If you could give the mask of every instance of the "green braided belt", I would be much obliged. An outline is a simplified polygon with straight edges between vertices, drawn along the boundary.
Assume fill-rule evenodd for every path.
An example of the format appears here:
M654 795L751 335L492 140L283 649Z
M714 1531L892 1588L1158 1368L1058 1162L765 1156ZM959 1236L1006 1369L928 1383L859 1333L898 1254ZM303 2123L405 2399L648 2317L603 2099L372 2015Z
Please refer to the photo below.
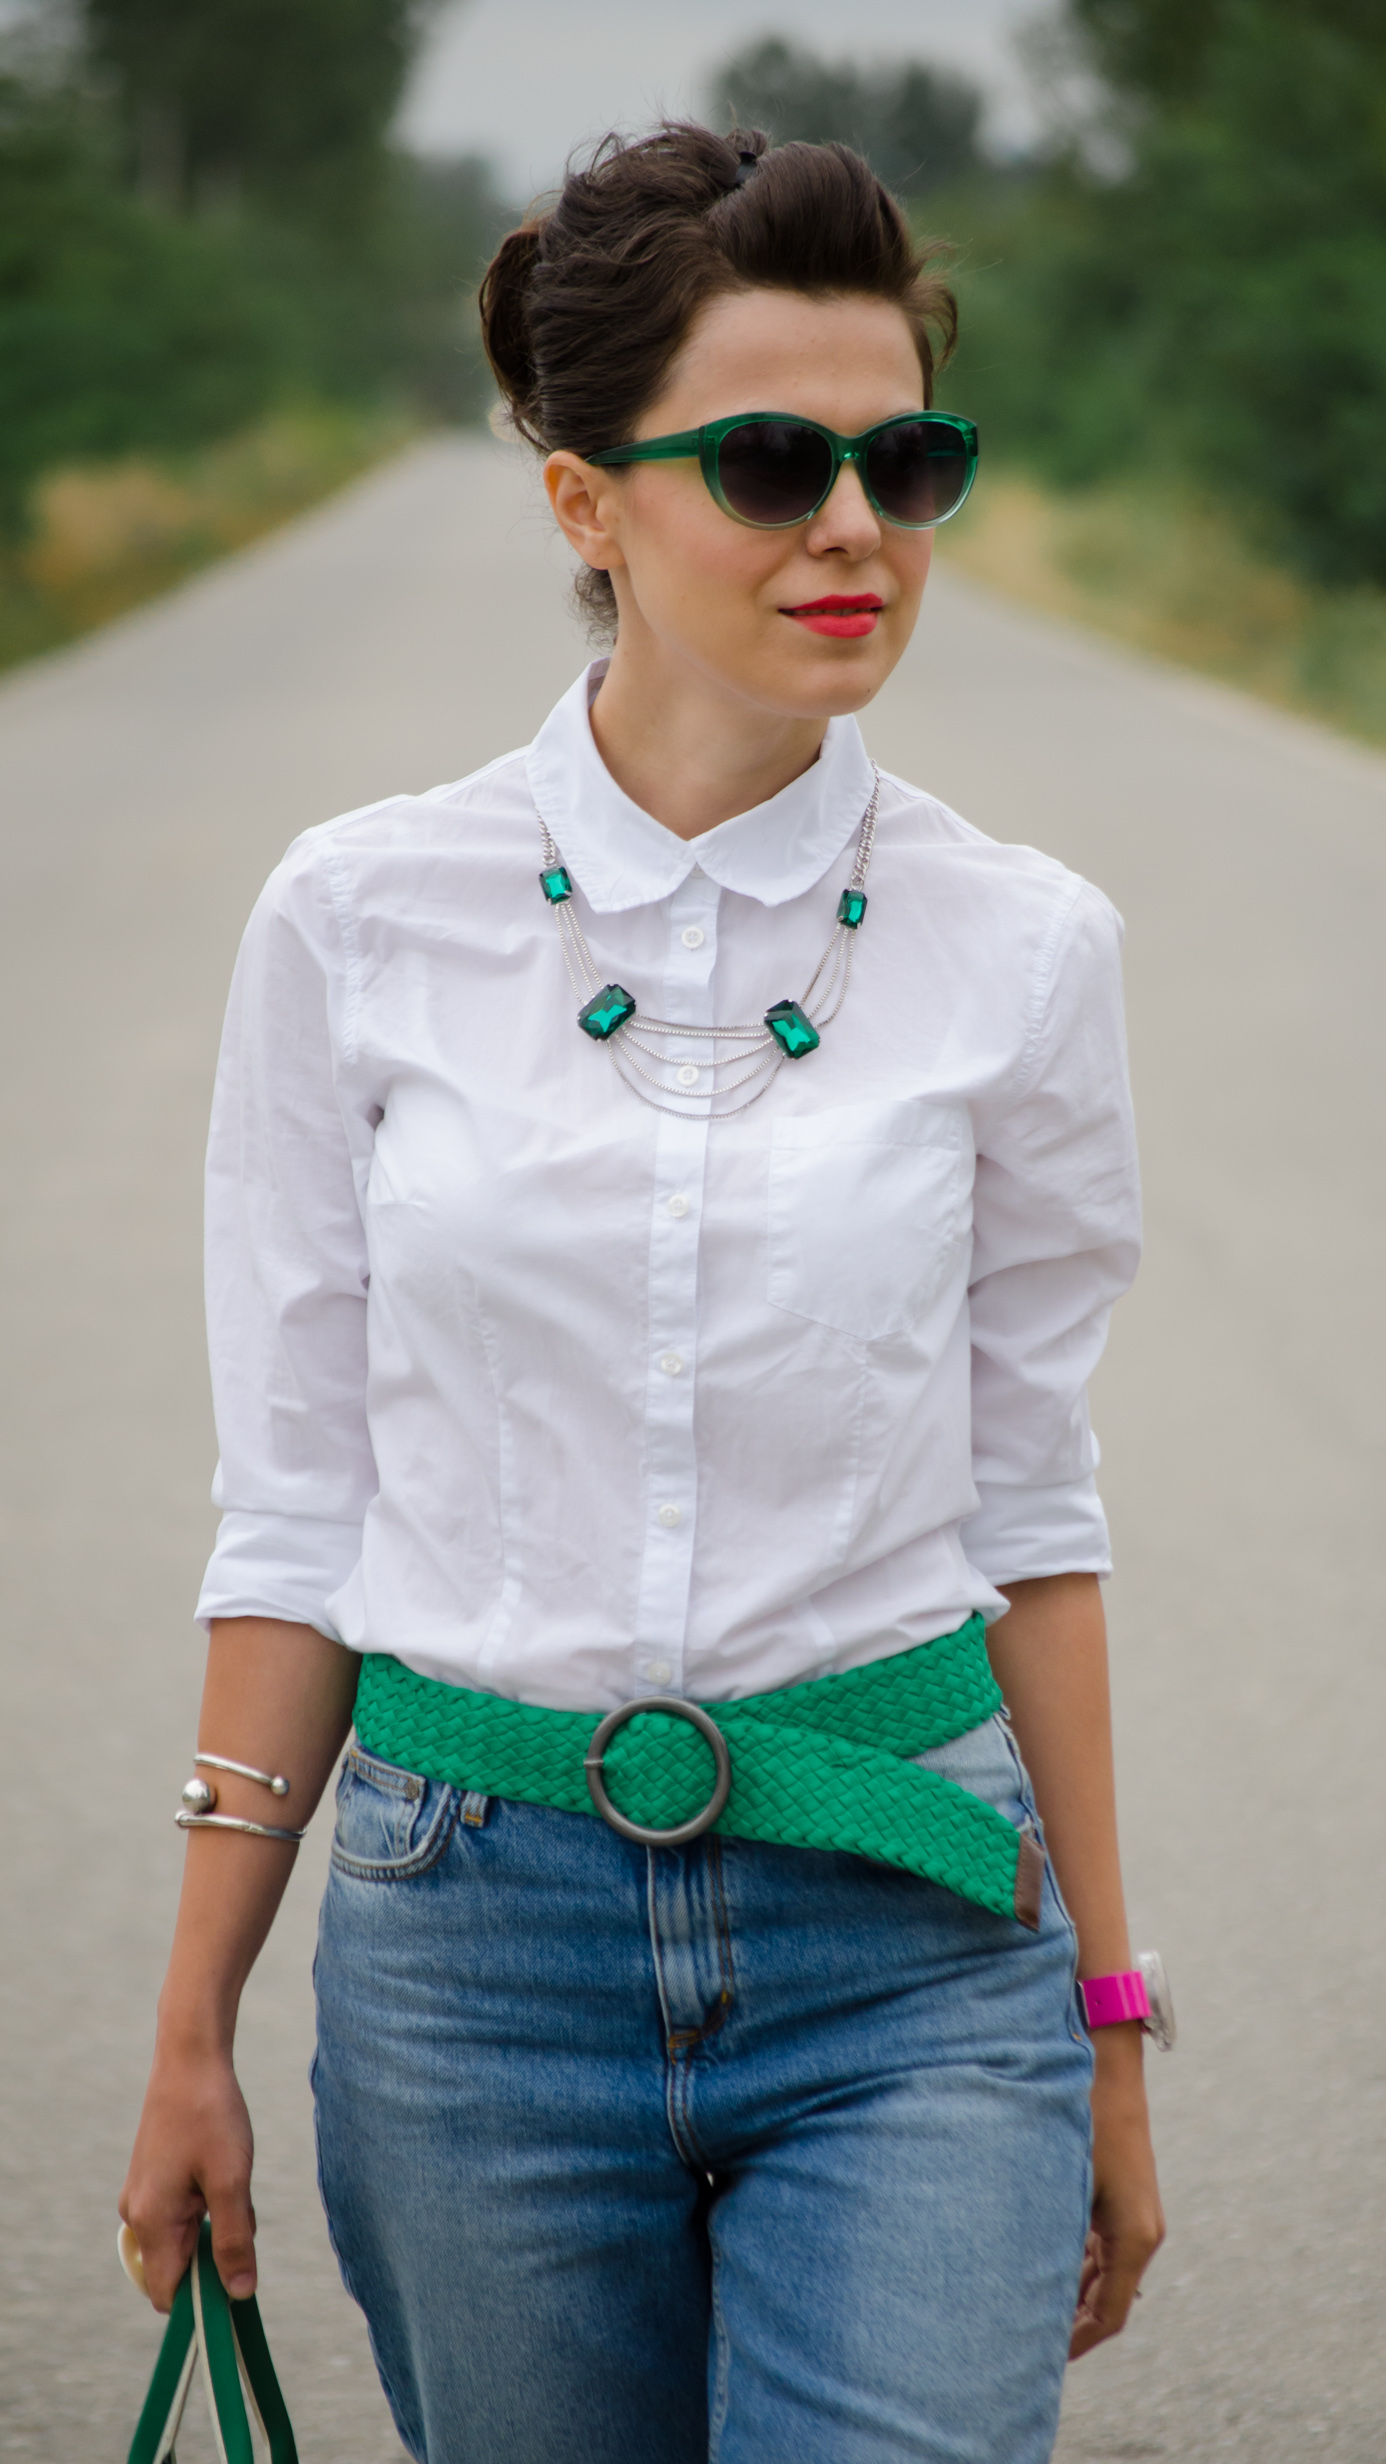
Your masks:
M852 1852L928 1878L983 1907L1037 1929L1044 1858L1037 1842L968 1790L913 1763L911 1757L962 1735L994 1714L1001 1700L986 1654L983 1621L976 1616L954 1633L858 1669L758 1696L704 1707L730 1750L731 1792L711 1828L724 1835L803 1848ZM356 1734L363 1749L411 1772L458 1788L589 1815L595 1812L585 1761L601 1716L526 1705L419 1676L387 1653L363 1657L355 1709ZM656 1711L638 1713L607 1742L600 1772L613 1804L628 1821L673 1830L709 1801L714 1751L686 1718Z

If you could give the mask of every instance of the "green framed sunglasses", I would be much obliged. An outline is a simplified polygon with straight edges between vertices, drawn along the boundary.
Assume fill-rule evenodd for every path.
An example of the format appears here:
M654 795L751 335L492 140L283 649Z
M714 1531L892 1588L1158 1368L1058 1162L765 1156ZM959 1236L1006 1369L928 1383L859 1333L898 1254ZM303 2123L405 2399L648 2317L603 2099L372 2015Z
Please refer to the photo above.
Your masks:
M976 471L979 435L973 421L927 410L898 415L849 437L811 420L773 412L733 415L691 430L615 446L586 457L598 467L696 458L712 496L729 517L757 528L791 527L809 520L827 500L845 463L855 465L870 505L883 520L902 527L925 530L951 517L966 499Z

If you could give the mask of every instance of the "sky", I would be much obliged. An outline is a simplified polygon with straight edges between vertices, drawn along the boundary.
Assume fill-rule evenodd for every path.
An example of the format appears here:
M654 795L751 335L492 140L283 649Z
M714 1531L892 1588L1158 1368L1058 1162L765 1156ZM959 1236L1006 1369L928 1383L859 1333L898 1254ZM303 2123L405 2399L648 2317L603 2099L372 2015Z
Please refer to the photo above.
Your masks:
M705 75L714 62L763 34L788 34L833 59L850 54L864 64L893 57L922 58L969 73L989 95L989 132L1002 144L1023 142L1033 128L1022 69L1010 45L1013 34L1041 13L1040 0L872 0L869 10L843 8L841 0L791 0L759 10L740 0L562 0L451 0L438 19L416 68L398 131L406 142L428 153L480 152L495 160L504 192L520 202L554 183L570 150L614 125L629 128L703 110ZM864 25L869 25L869 46L858 49Z

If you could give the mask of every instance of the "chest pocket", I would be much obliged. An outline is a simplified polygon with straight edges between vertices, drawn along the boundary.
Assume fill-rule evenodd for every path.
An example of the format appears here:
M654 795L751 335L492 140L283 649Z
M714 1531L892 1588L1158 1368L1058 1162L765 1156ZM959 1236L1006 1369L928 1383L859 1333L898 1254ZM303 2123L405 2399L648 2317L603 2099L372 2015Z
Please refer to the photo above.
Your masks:
M906 1335L940 1291L962 1238L970 1140L965 1142L962 1110L910 1097L894 1101L775 1121L769 1160L767 1299L775 1306L867 1341Z

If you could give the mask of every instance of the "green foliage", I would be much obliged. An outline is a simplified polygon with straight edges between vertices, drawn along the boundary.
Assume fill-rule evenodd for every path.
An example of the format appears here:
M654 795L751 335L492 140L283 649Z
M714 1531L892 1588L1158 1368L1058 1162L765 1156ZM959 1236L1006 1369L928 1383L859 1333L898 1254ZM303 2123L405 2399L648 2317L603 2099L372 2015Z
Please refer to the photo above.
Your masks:
M1213 0L1074 0L1074 14L1113 87L1120 170L1099 175L1079 149L1009 190L955 201L953 225L963 243L964 338L949 396L984 422L988 442L1068 486L1144 470L1218 490L1266 545L1321 582L1386 582L1386 126L1386 12L1358 0Z
M273 284L256 278L243 245L218 232L162 221L121 190L98 121L76 98L6 79L0 83L0 499L11 512L28 477L52 461L125 451L138 444L174 447L232 428L260 410L287 359L298 356L294 324Z
M1230 40L1246 61L1261 40L1272 39L1276 24L1327 29L1349 44L1380 56L1386 49L1386 24L1378 0L1271 0L1271 5L1246 6L1245 0L1069 0L1069 18L1093 65L1112 91L1141 106L1159 108L1197 100Z
M1086 42L1092 61L1113 89L1146 99L1169 101L1195 90L1208 44L1218 30L1219 0L1071 0L1071 15Z
M968 82L915 61L863 72L850 61L828 64L807 49L775 36L753 43L726 62L708 81L708 111L713 125L722 125L727 114L742 128L762 127L780 142L841 140L865 155L882 180L903 197L919 197L966 174L976 165L981 96Z
M273 14L305 36L317 24L318 92L270 97L286 55L265 35L258 103L216 122L189 109L181 207L138 171L129 136L143 109L136 86L112 88L83 57L0 60L0 530L19 528L33 479L56 464L137 453L180 452L233 433L282 406L316 399L364 406L392 400L452 419L478 415L488 395L469 293L504 218L482 163L423 164L386 148L379 131L399 82L402 32L410 13L396 0L331 0L331 19L304 0L274 0ZM198 0L179 59L210 75L205 44L237 16L250 31L249 0ZM151 42L163 19L161 0L123 8L103 0L105 21L121 20L133 62L135 29ZM377 41L354 48L364 17L374 19ZM332 28L350 37L334 67ZM350 207L326 208L350 184ZM255 85L243 63L242 101ZM365 93L362 61L376 80Z
M129 152L143 192L171 204L250 195L294 213L355 228L368 204L385 136L402 88L423 11L419 0L194 0L84 0L90 58L109 73L117 97Z

